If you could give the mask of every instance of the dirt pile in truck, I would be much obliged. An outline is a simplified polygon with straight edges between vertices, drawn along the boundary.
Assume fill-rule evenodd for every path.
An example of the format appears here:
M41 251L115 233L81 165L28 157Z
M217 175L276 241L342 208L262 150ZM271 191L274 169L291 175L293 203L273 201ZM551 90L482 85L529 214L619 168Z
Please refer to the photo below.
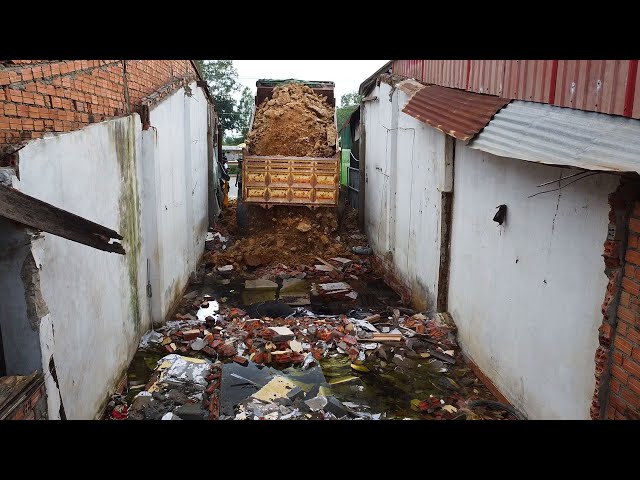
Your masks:
M247 148L251 154L263 156L270 155L325 157L331 157L335 154L337 134L334 119L334 110L327 101L326 97L316 94L308 86L292 83L275 88L271 99L265 101L256 109L253 127L247 138Z

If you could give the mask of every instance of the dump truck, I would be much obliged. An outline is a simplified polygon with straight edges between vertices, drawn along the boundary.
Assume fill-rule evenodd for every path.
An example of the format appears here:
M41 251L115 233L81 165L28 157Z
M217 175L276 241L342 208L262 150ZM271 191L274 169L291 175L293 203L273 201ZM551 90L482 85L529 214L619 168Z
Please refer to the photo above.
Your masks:
M340 161L337 143L337 129L335 111L334 81L263 80L256 81L257 92L246 145L243 149L237 211L237 223L240 230L246 230L254 218L277 206L289 208L304 207L311 209L326 208L337 210L339 204L340 178Z

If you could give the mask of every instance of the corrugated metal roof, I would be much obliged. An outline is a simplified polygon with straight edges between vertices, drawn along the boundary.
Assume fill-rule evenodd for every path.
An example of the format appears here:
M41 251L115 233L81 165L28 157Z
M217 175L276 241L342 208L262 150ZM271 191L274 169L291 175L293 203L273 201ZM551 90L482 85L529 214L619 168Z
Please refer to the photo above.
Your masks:
M548 164L573 166L591 170L624 171L635 171L640 173L640 120L604 114L557 107L549 105L516 100L498 112L482 132L469 143L469 147L487 152L495 155Z
M556 88L555 105L559 106L619 115L624 115L624 108L629 67L629 60L558 60L558 67Z
M466 90L467 60L426 60L425 62L422 80L426 83L430 83L448 87Z
M493 96L476 94L454 89L432 85L428 85L414 94L404 107L402 111L458 139L465 141L472 137L485 127L495 113L511 100Z
M397 84L397 88L406 93L411 97L417 92L426 86L412 79L407 79Z
M506 60L471 60L468 90L474 92L492 95L502 96L505 66Z
M636 74L637 60L421 60L396 60L393 64L393 73L413 77L422 82L508 98L545 103L576 109L640 118L640 75Z
M553 60L507 60L505 65L504 82L502 96L509 98L535 102L548 103L550 95Z

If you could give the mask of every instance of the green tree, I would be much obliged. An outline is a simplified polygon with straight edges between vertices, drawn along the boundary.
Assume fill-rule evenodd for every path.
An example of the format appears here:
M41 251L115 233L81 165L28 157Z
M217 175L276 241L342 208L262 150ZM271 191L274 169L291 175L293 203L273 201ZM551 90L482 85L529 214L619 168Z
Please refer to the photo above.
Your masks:
M238 115L238 131L239 129L243 142L249 130L252 112L255 101L254 97L251 91L248 87L244 87L237 111Z
M363 97L357 92L351 92L353 93L348 93L341 96L341 106L342 108L346 107L357 106L360 104Z
M240 126L239 116L237 110L237 102L233 97L233 93L240 91L240 85L237 80L238 73L233 64L232 60L195 60L196 65L198 66L204 79L208 84L212 92L216 105L216 110L219 116L221 124L225 132L232 130L238 130Z
M336 113L337 124L339 129L342 127L344 123L349 117L358 107L363 96L356 92L351 92L353 93L348 93L341 96L341 107L337 108Z

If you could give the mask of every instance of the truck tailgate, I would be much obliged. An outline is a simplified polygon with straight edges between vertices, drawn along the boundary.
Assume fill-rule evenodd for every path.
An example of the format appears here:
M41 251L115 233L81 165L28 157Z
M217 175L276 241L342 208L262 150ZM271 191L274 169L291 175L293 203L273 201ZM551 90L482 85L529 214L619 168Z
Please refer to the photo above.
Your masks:
M242 169L242 197L246 203L259 204L264 206L283 205L302 205L311 207L324 206L337 206L338 202L339 182L339 157L337 153L332 157L325 158L305 157L270 156L245 156Z

